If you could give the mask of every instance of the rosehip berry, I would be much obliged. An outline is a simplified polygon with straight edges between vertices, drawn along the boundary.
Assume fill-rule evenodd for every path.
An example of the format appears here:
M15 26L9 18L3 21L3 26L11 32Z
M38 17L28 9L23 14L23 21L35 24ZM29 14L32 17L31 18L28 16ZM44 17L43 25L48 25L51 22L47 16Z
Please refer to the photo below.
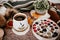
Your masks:
M13 22L11 21L9 21L8 24L9 26L13 26Z
M34 31L35 32L37 32L36 28Z
M44 24L49 24L46 22L44 22Z
M55 26L56 26L56 24L52 24Z
M49 22L51 21L46 21Z
M33 27L33 29L36 29L36 27Z

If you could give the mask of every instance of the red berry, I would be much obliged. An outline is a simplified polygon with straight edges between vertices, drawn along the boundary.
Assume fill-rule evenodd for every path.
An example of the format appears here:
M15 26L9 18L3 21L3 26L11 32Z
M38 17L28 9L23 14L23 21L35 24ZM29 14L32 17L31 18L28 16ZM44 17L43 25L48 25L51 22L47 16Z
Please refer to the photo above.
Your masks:
M37 32L36 28L34 31L35 32Z
M9 21L8 24L9 26L13 26L13 22L11 21Z
M37 30L39 31L41 29L38 28Z
M33 27L33 29L36 29L36 27Z
M55 26L56 26L56 24L52 24Z
M51 22L49 20L46 22Z
M44 22L44 24L49 24L46 22Z

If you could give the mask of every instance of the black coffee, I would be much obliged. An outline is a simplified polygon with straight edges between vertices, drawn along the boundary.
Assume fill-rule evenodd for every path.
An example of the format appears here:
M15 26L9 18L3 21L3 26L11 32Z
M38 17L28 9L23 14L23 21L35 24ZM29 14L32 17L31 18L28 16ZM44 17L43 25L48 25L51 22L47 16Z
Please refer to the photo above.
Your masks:
M21 21L25 19L25 17L26 16L22 15L17 16L19 15L15 16L15 18L14 19L18 21Z

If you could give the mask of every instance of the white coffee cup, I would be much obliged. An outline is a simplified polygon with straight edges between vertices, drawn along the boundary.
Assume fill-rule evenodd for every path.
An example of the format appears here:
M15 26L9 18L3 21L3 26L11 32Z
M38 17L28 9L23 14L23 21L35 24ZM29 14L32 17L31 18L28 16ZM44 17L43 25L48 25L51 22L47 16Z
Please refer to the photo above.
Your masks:
M25 14L21 13L16 13L18 14L14 15L13 20L13 27L16 31L21 32L22 32L28 28L28 24L27 17ZM25 18L22 20L17 20L14 18L19 16L23 16Z

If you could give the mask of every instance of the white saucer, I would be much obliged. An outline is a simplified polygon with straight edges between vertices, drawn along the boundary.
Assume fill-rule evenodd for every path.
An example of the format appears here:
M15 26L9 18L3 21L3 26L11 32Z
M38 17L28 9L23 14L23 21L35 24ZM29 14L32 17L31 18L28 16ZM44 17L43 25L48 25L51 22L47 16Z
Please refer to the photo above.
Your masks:
M12 31L17 35L24 35L29 31L30 27L30 26L29 24L27 29L28 30L26 30L22 32L19 32L15 31L12 27Z

